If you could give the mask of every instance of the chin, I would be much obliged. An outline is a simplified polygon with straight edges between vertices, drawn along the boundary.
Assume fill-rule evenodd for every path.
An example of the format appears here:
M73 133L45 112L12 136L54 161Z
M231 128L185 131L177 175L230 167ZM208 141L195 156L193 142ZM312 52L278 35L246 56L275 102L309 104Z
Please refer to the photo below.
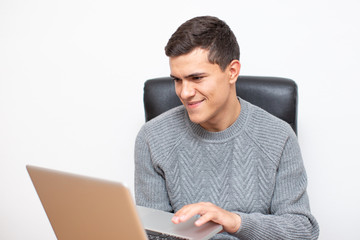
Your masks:
M200 124L206 121L202 118L197 116L195 116L189 115L189 117L191 121L192 122L196 124Z

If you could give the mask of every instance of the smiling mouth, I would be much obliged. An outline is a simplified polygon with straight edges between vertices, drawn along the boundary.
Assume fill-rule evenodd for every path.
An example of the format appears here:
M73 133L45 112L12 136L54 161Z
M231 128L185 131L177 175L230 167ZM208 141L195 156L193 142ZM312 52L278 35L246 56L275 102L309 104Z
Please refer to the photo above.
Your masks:
M186 104L188 108L192 109L197 107L205 100L201 100L199 101L195 101L189 102Z

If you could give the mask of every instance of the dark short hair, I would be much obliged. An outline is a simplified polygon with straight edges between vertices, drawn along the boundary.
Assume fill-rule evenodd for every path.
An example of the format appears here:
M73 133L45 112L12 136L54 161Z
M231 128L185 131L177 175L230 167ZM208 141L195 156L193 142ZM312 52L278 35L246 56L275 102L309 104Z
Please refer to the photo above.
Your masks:
M235 36L229 26L223 21L215 17L209 16L202 16L200 17L196 17L189 20L182 24L173 34L169 40L165 48L165 52L168 57L176 57L190 52L194 49L199 47L210 51L208 56L209 62L218 64L223 71L224 71L229 64L234 60L239 60L240 56L239 46Z

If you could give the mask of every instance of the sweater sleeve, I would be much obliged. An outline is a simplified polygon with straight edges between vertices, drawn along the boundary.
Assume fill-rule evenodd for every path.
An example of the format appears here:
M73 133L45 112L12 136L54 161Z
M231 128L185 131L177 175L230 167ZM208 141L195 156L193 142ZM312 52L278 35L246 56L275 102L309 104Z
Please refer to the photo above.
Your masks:
M242 221L240 229L233 235L241 239L317 239L319 234L319 227L314 217L311 215L308 198L306 191L307 183L307 179L297 139L294 133L287 140L284 147L277 170L276 183L270 208L270 214L252 213L238 213L241 217Z
M135 144L135 194L136 204L142 206L158 209L170 212L172 211L172 207L170 205L165 182L164 177L160 170L154 167L148 143L146 140L146 134L145 127L142 127L137 136Z

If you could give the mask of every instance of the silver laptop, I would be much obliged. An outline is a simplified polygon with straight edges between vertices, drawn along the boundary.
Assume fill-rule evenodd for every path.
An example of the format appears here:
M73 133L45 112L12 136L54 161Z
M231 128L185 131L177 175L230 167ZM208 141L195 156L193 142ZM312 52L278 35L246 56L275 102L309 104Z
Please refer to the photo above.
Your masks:
M171 221L173 214L166 212L139 206L135 206L135 204L129 190L120 183L109 181L43 168L28 165L27 169L56 236L58 240L82 239L91 240L96 239L119 240L126 239L143 240L155 238L161 240L163 234L177 237L181 239L208 239L222 230L222 226L211 222L199 227L194 226L195 217L185 223L173 224ZM166 236L165 239L172 239Z

